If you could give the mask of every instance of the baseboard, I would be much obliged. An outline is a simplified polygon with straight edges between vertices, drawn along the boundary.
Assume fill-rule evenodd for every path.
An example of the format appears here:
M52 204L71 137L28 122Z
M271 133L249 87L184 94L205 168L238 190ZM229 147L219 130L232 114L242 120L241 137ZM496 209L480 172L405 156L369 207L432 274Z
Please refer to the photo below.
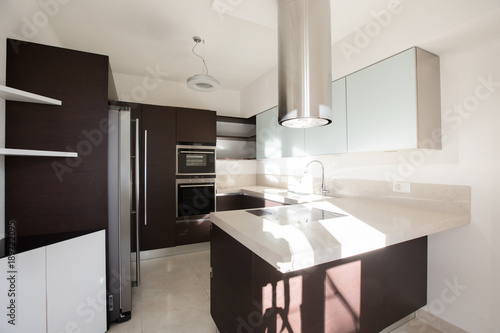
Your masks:
M140 252L140 261L145 260L164 257L183 254L191 253L196 252L205 251L210 249L210 242L204 242L202 243L192 244L173 247L153 250L143 251ZM131 255L131 259L134 263L136 260L136 256L134 251Z
M416 318L426 324L443 332L450 333L469 333L469 332L454 325L422 309L416 310Z
M378 333L387 333L391 332L397 328L404 325L415 318L416 317L415 313L411 313L411 314L401 319L395 323L386 328L380 332Z

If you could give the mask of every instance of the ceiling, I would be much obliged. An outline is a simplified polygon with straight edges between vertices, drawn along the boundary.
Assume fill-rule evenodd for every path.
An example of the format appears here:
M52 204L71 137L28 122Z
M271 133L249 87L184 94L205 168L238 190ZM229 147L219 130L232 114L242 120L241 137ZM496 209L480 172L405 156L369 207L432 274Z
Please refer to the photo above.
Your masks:
M277 0L72 0L60 5L58 12L50 18L50 24L63 46L68 48L109 55L113 72L144 77L151 69L162 73L163 79L183 83L189 76L203 72L202 61L191 52L194 45L193 36L200 36L206 42L197 46L196 51L205 56L209 74L221 81L221 89L240 91L277 65ZM499 6L500 0L331 0L332 16L332 43L339 41L374 19L375 13L388 9L391 3L413 3L417 24L402 32L411 37L412 31L424 28L428 30L439 27L443 32L453 25L458 25L478 17Z

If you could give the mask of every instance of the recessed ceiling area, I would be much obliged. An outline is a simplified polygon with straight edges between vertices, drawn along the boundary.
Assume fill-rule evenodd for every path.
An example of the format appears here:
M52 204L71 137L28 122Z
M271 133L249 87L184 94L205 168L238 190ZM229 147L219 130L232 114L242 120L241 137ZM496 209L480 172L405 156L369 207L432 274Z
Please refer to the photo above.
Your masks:
M184 83L188 77L203 72L203 63L190 51L194 45L193 36L200 36L206 41L196 49L205 57L210 74L220 81L222 90L240 91L277 66L277 0L150 0L146 1L128 0L74 0L70 1L54 1L59 6L48 22L59 39L62 47L108 55L114 73L144 77L153 69L161 74L163 80ZM499 34L500 0L331 0L332 20L332 42L337 50L331 54L346 57L340 46L350 45L356 47L356 41L362 43L362 33L369 35L371 51L359 56L358 67L376 61L412 46L428 46L429 51L437 53L449 51L463 43L486 38L488 34ZM333 72L344 75L355 68L347 62L333 64ZM41 6L44 1L29 0L44 10Z

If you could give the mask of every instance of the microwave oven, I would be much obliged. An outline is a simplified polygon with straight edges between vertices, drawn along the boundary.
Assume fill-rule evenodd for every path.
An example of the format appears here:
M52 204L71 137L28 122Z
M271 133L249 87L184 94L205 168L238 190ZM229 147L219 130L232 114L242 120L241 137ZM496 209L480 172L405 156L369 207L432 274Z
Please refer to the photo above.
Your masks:
M216 146L205 146L183 145L177 145L176 172L176 176L211 176L215 175Z

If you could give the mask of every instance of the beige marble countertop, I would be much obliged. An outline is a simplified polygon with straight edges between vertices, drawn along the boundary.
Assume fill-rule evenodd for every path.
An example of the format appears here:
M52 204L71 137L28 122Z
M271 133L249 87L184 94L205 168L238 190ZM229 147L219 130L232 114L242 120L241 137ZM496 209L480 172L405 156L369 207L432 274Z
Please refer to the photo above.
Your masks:
M463 226L470 223L470 215L446 213L391 204L378 201L354 198L338 198L326 197L323 201L320 196L300 196L286 190L261 186L249 186L238 189L228 189L223 193L243 193L293 205L280 207L266 208L265 215L259 216L250 213L246 210L216 212L211 214L211 221L235 239L282 272L289 272L371 251L383 247ZM317 209L343 215L338 217L333 217L329 214L324 218L309 219L308 211L318 213Z

